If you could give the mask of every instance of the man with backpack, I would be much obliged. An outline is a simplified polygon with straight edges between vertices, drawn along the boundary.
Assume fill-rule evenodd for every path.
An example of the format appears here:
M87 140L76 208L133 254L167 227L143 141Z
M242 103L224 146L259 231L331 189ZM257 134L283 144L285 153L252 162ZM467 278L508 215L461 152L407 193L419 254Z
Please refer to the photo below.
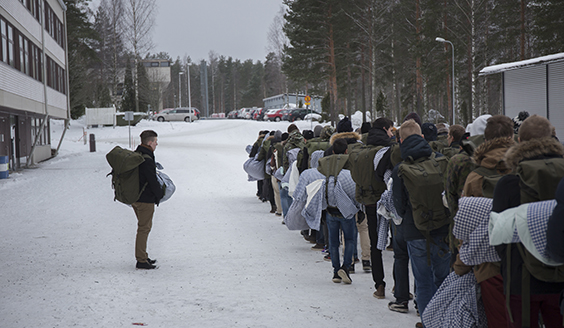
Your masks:
M498 182L494 191L492 212L500 213L507 209L516 207L522 204L554 199L558 183L564 176L564 146L552 136L552 126L546 118L537 115L533 115L524 120L518 132L519 143L509 149L505 156L505 162L515 174L504 175ZM555 277L554 270L563 268L536 264L528 256L521 243L513 243L496 246L496 250L501 259L501 272L504 281L507 304L509 327L538 327L539 311L546 327L558 327L562 325L562 316L559 310L559 295L564 287L564 281L551 281L550 277ZM528 300L525 295L529 295Z
M469 173L463 188L463 197L483 197L492 198L496 182L504 175L510 173L504 161L504 156L509 148L515 144L513 137L513 122L509 117L502 115L495 115L488 118L484 134L485 142L476 148L473 154L473 159L478 167ZM500 273L499 262L485 262L473 267L477 283L481 285L481 297L484 305L489 327L506 327L507 323L505 313L503 291L503 280ZM461 261L458 255L453 269L459 276L468 273L472 268Z
M442 193L444 189L443 178L448 160L443 156L433 151L422 135L420 126L413 120L407 120L400 128L400 150L403 161L394 167L392 175L393 182L392 189L393 202L398 214L404 219L399 227L407 244L416 286L417 303L420 314L424 313L426 307L438 288L449 273L450 265L450 256L449 249L446 239L448 235L449 217L448 210L443 206Z
M355 184L351 177L350 172L346 167L348 158L347 151L347 141L341 138L334 141L332 147L332 154L319 159L317 169L309 169L304 171L294 193L296 200L307 204L302 213L312 228L316 229L320 223L322 211L326 211L329 245L333 270L333 276L332 281L336 283L344 282L346 284L352 283L349 273L349 266L353 259L354 243L354 236L356 232L355 217L360 206L355 200ZM340 241L340 231L342 231L344 242L344 258L341 266L339 249Z
M141 144L137 147L136 152L140 153L144 156L145 161L139 165L139 184L142 191L138 200L132 205L138 221L138 226L135 245L136 269L156 269L155 263L157 261L149 258L146 250L148 236L151 230L155 204L158 205L164 194L163 190L157 179L156 172L156 166L154 152L158 144L157 139L158 136L156 132L151 130L145 130L140 134Z
M384 271L381 250L377 248L378 242L378 227L377 204L382 194L386 189L386 185L384 182L384 172L391 167L390 155L393 142L391 138L393 134L392 133L393 122L386 118L378 118L373 124L366 137L367 145L355 144L349 146L349 164L352 177L356 184L356 200L365 206L365 210L370 244L370 262L363 258L363 266L367 266L371 268L375 291L372 295L376 298L381 299L385 299L385 290Z

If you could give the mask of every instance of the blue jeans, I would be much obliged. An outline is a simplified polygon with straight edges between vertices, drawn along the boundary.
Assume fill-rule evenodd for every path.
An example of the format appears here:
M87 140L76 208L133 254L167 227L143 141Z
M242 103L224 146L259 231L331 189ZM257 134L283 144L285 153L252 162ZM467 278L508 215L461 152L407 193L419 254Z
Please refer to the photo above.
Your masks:
M280 191L280 196L281 200L282 210L284 217L285 217L288 211L288 210L292 203L293 199L289 196L288 189L286 188L282 188L279 181Z
M341 268L339 248L340 244L339 239L339 233L341 229L343 231L345 246L343 264L344 267L348 268L352 263L353 250L356 245L354 245L354 234L356 230L356 224L354 218L346 219L341 216L334 216L328 213L326 215L329 239L329 249L331 257L331 261L335 273Z
M396 226L392 221L391 223L393 236L392 241L394 256L393 272L395 285L394 296L397 302L409 302L409 270L408 266L409 262L409 256L407 243L404 239L401 226Z
M426 239L422 239L407 241L408 250L412 266L413 275L415 280L418 309L422 317L427 305L443 281L448 276L450 269L450 257L449 246L445 242L445 237L433 237L436 244L430 243L430 256L431 266L428 265L427 256L427 243Z

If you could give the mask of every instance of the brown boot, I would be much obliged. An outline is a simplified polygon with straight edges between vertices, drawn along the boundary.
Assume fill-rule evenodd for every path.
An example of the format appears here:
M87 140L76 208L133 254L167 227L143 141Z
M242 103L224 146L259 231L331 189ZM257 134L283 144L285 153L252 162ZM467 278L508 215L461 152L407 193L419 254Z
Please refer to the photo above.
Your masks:
M378 299L384 299L385 297L385 289L384 285L379 285L377 288L377 289L373 294L374 297Z

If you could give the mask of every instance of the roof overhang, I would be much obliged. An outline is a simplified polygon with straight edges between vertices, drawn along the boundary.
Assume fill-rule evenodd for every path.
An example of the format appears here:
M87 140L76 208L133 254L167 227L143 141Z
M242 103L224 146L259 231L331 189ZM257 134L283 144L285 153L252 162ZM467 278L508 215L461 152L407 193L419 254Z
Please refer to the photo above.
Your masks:
M526 60L509 63L501 64L490 66L484 68L479 72L479 76L489 75L504 72L506 71L519 69L532 66L536 66L555 62L564 61L564 51L563 53L559 53L530 59Z

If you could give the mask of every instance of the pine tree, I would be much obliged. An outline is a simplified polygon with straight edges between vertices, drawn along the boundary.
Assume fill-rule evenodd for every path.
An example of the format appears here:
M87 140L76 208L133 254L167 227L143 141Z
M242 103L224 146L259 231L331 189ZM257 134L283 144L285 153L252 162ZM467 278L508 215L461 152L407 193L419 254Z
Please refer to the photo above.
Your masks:
M129 57L126 62L125 74L124 79L123 89L123 93L121 105L121 111L135 111L135 88L133 80L131 59Z
M93 50L90 45L96 40L97 36L87 16L88 9L86 0L65 0L64 2L67 7L66 15L67 29L68 54L69 82L68 95L70 99L71 117L76 119L83 115L85 107L88 101L89 94L89 90L85 89L85 82L87 79L87 72L89 64L96 58L96 54Z

